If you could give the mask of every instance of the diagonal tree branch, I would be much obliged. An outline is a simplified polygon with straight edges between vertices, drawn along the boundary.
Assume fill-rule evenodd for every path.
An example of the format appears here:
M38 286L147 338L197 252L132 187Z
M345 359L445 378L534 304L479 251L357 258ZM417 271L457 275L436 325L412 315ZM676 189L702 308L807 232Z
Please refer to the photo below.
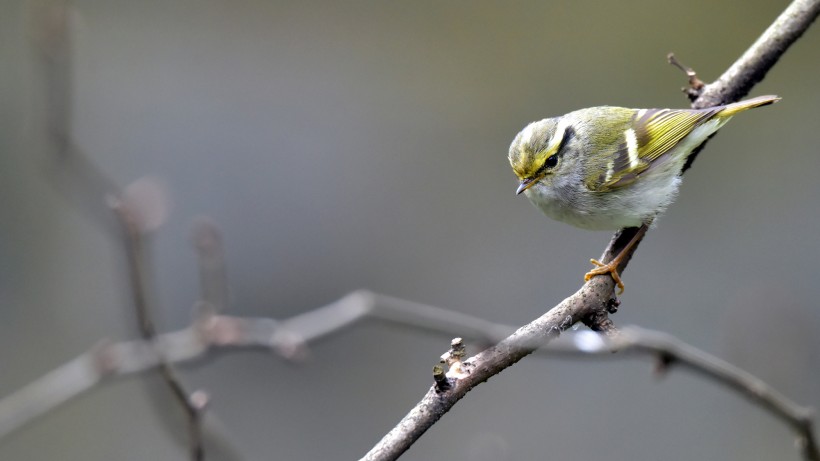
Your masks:
M547 342L575 323L581 321L604 322L613 293L613 281L608 275L593 278L574 294L546 313L495 346L465 361L471 374L456 380L450 391L438 393L434 385L410 412L364 456L362 460L395 460L445 413L473 388L534 351L535 345ZM693 103L694 108L730 103L749 91L773 66L788 48L812 23L820 10L820 0L794 0L752 47L716 82L706 86L702 94ZM614 234L600 261L606 263L612 260L638 232L638 228L629 228ZM619 274L624 270L637 247L634 245L618 267Z
M584 285L581 289L539 318L520 328L514 333L494 346L462 362L468 374L451 382L451 388L445 392L439 392L434 385L418 403L362 460L389 460L396 459L413 444L416 440L474 387L482 383L536 350L576 323L583 321L586 317L606 311L614 288L614 283L610 277L595 277Z

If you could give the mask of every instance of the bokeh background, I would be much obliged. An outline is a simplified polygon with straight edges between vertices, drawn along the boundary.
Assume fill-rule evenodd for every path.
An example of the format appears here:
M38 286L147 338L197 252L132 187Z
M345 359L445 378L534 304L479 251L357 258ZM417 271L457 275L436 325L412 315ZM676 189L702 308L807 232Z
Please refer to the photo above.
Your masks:
M169 188L174 210L152 240L161 331L185 327L198 294L196 258L189 241L192 222L209 215L224 232L232 293L230 314L284 318L316 308L361 287L514 325L531 320L576 290L591 258L599 255L611 236L550 221L514 192L516 183L505 158L510 140L528 122L586 106L685 107L684 76L664 62L670 50L710 82L743 52L788 3L774 0L569 2L104 1L77 0L72 10L72 134L78 146L108 175L123 185L149 174L160 178ZM624 276L627 287L616 322L664 330L750 370L803 404L820 406L819 310L820 202L818 139L820 33L815 26L790 50L752 94L780 94L782 103L739 115L709 145L685 179L680 198L648 236ZM790 431L734 394L682 371L654 380L648 359L580 360L529 358L470 393L404 456L407 460L642 459L798 459ZM0 382L2 397L105 339L137 337L119 240L77 206L47 172L52 147L46 133L46 76L33 43L27 3L3 0L0 22ZM187 385L211 393L212 406L247 459L358 459L429 389L431 369L451 338L364 322L313 345L308 361L297 366L261 351L228 353L181 369ZM108 383L0 441L0 458L7 460L60 459L109 460L186 459L184 425L155 374Z

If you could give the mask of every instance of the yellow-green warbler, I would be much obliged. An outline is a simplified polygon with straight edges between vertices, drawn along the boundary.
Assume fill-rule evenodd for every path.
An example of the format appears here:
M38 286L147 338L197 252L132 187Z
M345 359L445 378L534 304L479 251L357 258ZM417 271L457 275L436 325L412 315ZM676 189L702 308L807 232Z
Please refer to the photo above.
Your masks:
M692 151L730 120L736 113L776 102L781 98L772 95L758 97L731 104L703 109L635 109L605 106L582 109L561 116L530 123L513 139L508 156L512 169L521 182L516 193L523 193L549 217L584 229L601 230L615 230L628 227L641 227L640 231L617 257L607 264L592 260L597 267L586 274L585 281L596 275L610 274L622 292L624 288L616 269L628 249L635 244L654 219L674 201L680 185L682 168Z

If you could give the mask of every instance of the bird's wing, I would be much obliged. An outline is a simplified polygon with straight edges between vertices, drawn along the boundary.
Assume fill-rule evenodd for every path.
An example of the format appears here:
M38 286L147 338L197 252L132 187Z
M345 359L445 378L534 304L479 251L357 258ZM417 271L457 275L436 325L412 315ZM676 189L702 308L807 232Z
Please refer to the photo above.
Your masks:
M646 109L636 110L630 122L620 137L621 141L614 153L608 155L602 174L594 174L587 178L586 185L591 191L604 192L627 186L639 178L640 174L647 170L653 163L658 161L696 128L716 115L721 107L701 110L677 109Z

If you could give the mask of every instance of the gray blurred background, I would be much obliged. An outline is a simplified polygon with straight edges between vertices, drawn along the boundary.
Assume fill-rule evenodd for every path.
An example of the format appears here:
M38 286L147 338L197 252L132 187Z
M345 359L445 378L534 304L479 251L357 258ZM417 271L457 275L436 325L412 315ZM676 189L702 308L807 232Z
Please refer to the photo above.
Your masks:
M122 186L148 174L161 178L172 192L173 212L153 240L160 331L186 326L199 290L190 230L197 216L211 216L224 232L232 294L231 314L285 318L317 307L361 287L514 325L526 323L573 292L610 237L550 221L515 192L516 182L505 157L510 140L528 122L586 106L685 107L684 76L664 62L670 50L710 82L743 52L786 5L785 1L447 2L74 1L72 116L75 143ZM801 403L820 406L819 310L820 206L818 135L820 33L815 25L752 93L781 95L782 103L739 115L709 145L685 179L680 198L644 241L624 276L627 287L615 322L664 330L752 371ZM529 358L470 393L403 457L408 460L649 459L799 459L785 426L735 395L681 371L656 381L648 359L580 360ZM8 394L104 339L136 338L120 242L79 208L47 174L45 74L30 40L31 26L24 1L3 0L0 25L0 397ZM314 345L309 361L297 366L261 351L226 353L182 369L186 385L211 392L214 409L248 460L358 459L429 389L431 369L451 339L371 322L354 326ZM0 442L0 458L7 460L60 459L107 460L186 459L184 424L155 374L107 383Z

